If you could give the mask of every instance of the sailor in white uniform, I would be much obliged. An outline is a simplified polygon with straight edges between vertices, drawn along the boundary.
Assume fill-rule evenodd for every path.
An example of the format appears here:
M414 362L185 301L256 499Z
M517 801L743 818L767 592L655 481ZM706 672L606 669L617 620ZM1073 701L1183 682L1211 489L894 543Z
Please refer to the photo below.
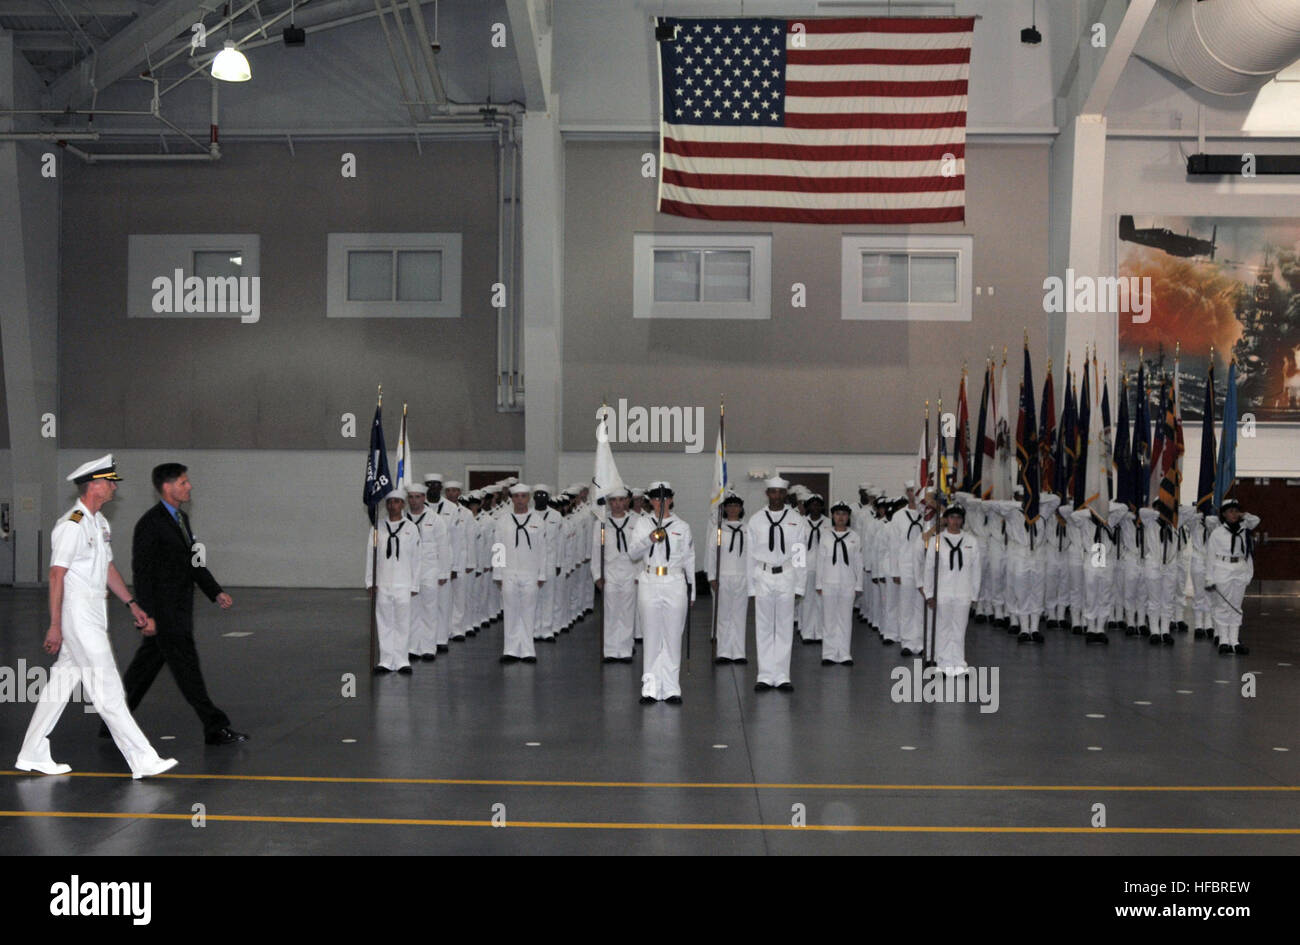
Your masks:
M387 516L379 518L370 532L366 547L365 584L375 602L375 616L379 648L379 664L373 669L376 674L392 672L410 674L412 606L411 598L419 593L422 556L419 533L416 525L405 515L405 489L396 486L383 497Z
M820 642L823 638L822 595L810 592L816 587L816 570L818 566L820 545L831 525L824 515L825 500L820 494L809 492L804 499L805 525L803 540L807 559L807 586L809 590L798 607L800 638L804 644Z
M446 529L448 550L446 567L448 572L448 583L426 588L426 592L432 592L437 600L435 631L436 649L440 652L447 652L452 634L451 622L454 600L454 586L459 577L459 570L464 555L461 545L463 538L458 506L448 501L443 495L443 476L439 473L425 473L424 480L427 491L427 504L432 513L442 517Z
M451 583L451 602L449 612L448 632L450 641L463 641L470 626L467 617L467 603L473 568L473 515L461 504L462 482L450 479L443 485L443 500L451 506L447 517L453 522L451 532L457 555L454 562L457 579Z
M750 560L748 591L755 601L756 644L758 669L755 691L763 691L775 688L789 692L794 688L789 675L792 643L795 599L804 595L806 584L806 549L803 543L804 521L797 509L786 506L788 481L780 477L772 477L765 481L765 493L769 504L749 518L746 538Z
M743 499L736 493L728 490L721 504L722 520L715 525L713 539L706 553L706 571L712 591L716 596L716 650L715 663L746 663L746 633L749 597L748 592L749 558Z
M1239 641L1245 592L1253 576L1253 537L1251 533L1260 523L1259 517L1243 511L1237 499L1229 498L1221 503L1220 514L1221 524L1211 535L1206 547L1206 589L1214 607L1214 625L1218 634L1220 654L1246 655L1250 650Z
M927 613L934 621L934 659L938 668L948 676L966 672L964 645L967 623L972 602L978 599L982 574L979 543L972 537L962 531L965 513L961 505L953 504L943 512L944 529L930 539L924 555L924 591Z
M125 693L109 640L106 596L108 591L128 606L136 625L145 636L156 633L155 623L136 603L113 562L110 525L100 509L115 496L119 477L111 453L80 466L66 478L78 486L79 498L73 508L56 522L50 537L49 604L51 617L44 643L45 652L58 655L29 724L15 765L19 770L50 775L69 774L71 767L52 760L50 738L77 684L96 709L136 779L158 775L176 766L176 759L159 757L127 709Z
M851 528L852 513L848 504L841 501L831 507L831 524L817 550L816 594L822 601L821 618L823 623L822 664L852 665L851 638L853 623L853 602L862 590L864 576L860 533Z
M407 490L409 508L406 516L415 527L419 536L420 564L419 585L426 590L411 600L411 627L409 644L411 660L419 659L431 661L436 660L437 644L436 630L439 617L437 588L446 584L449 578L451 551L445 519L426 507L427 487L421 484L412 484Z
M526 484L517 483L509 488L512 510L504 515L497 524L493 549L493 581L501 590L504 614L502 663L536 662L534 636L539 607L538 590L546 584L551 576L552 557L547 545L547 530L537 511L528 509L531 490Z
M593 531L590 570L594 586L601 590L603 605L603 659L605 663L633 661L633 637L637 604L637 576L641 565L629 555L630 542L638 516L629 512L630 492L621 486L605 495L607 516Z
M910 480L906 483L907 506L895 513L889 524L890 557L891 561L889 573L895 601L895 632L901 646L901 654L905 657L918 655L922 652L924 619L922 598L918 590L921 575L917 569L917 553L921 546L921 539L927 527L923 511L918 504L916 484Z
M680 671L682 640L689 606L695 599L695 554L690 526L672 513L673 492L668 482L653 482L648 491L652 513L635 521L628 555L642 566L638 581L638 613L644 636L642 687L641 703L657 702L681 703Z

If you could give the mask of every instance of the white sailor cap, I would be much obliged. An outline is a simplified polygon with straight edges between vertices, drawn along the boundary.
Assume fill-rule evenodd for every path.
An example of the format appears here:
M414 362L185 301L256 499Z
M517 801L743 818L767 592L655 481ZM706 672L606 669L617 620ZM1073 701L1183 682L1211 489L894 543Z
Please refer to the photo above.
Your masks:
M484 497L482 490L474 490L462 495L462 501L475 502L482 502Z
M518 484L520 480L514 476L510 476L501 481L505 486L512 486Z
M789 481L778 476L774 476L764 481L765 489L779 489L788 490L790 486Z
M825 500L823 496L816 492L808 492L805 497L805 501L811 501L815 500L820 501L825 505Z
M632 498L639 497L645 497L645 489L638 487L634 487L630 490Z
M533 486L532 490L535 494L539 493L549 496L550 494L550 487L545 484L537 484Z
M620 485L611 489L606 493L605 498L616 498L631 497L631 492L624 486Z
M861 492L866 492L871 493L874 488L872 484L864 481L859 483L857 488Z
M445 489L463 489L463 485L461 481L457 480L449 480L443 483Z
M517 482L511 486L509 491L511 495L518 494L528 494L532 491L528 485Z
M443 483L443 478L440 473L426 473L423 478L425 483L434 482Z
M674 494L671 485L668 481L655 481L650 484L647 493L648 497L655 498L672 497Z
M904 484L905 490L915 490L917 486L916 480L912 479L907 479Z
M398 499L405 502L407 494L405 489L400 486L395 486L382 496L383 501L387 501L390 499Z
M111 481L120 481L121 477L117 473L112 454L111 453L86 463L79 467L66 477L67 481L79 484L97 479L103 479Z
M427 490L424 484L413 482L404 488L408 496L412 494L418 494L423 495L427 494Z

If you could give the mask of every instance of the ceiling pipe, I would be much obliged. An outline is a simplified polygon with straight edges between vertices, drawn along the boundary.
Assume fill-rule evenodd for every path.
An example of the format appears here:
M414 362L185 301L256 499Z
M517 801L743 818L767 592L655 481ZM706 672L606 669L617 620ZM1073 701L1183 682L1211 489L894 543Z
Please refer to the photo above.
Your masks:
M1135 50L1136 55L1208 92L1225 96L1244 95L1258 90L1283 69L1300 58L1300 4L1293 0L1217 0L1203 3L1196 0L1164 0L1154 12Z

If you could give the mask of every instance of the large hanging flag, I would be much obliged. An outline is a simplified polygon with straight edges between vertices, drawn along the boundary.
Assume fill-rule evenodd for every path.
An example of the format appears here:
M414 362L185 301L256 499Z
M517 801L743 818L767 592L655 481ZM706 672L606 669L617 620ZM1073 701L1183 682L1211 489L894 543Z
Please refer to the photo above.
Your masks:
M1030 353L1026 342L1023 353L1023 380L1021 388L1020 420L1018 424L1017 447L1017 458L1019 470L1019 482L1025 493L1022 505L1027 520L1033 523L1039 516L1039 497L1041 487L1037 421L1035 409L1035 394Z
M1134 496L1134 486L1131 468L1132 460L1129 430L1129 419L1127 379L1122 370L1120 378L1118 424L1114 448L1115 476L1115 500L1127 505L1131 511L1135 511Z
M592 479L594 499L603 499L611 492L625 487L618 472L612 453L608 428L608 420L612 412L607 406L603 406L601 412L596 434L596 444L593 475ZM604 505L599 503L598 508L604 509Z
M975 443L975 466L972 478L972 495L985 500L991 496L991 487L994 465L993 460L995 451L992 431L996 409L994 398L992 360L986 361L986 370Z
M1151 431L1149 398L1145 381L1145 363L1140 361L1139 367L1137 396L1132 445L1132 460L1131 469L1134 485L1132 501L1137 508L1147 507L1149 500L1149 477L1148 472L1151 461Z
M673 37L659 41L661 126L659 212L706 219L834 224L901 224L964 221L964 154L972 17L904 18L662 18L657 28Z
M721 505L729 485L726 456L724 427L725 417L724 405L720 402L720 412L719 429L715 445L715 457L710 505L711 518L716 521L720 517Z
M1197 511L1205 515L1217 514L1217 506L1213 505L1215 499L1216 475L1214 417L1215 401L1213 352L1211 352L1203 408L1203 418L1201 436L1201 452L1196 505Z
M1012 437L1008 399L1009 398L1005 352L998 383L998 406L995 427L995 477L993 487L993 500L1012 500L1015 480L1014 453L1014 443Z
M382 498L390 489L391 481L382 425L382 396L380 396L372 423L370 441L366 467L363 499L372 527L376 524L376 508Z
M1217 513L1225 497L1229 495L1236 479L1236 459L1238 412L1237 398L1236 367L1234 358L1230 363L1221 429L1214 495L1214 508Z
M1054 382L1052 372L1052 363L1049 357L1041 404L1039 418L1040 425L1038 439L1040 470L1040 481L1046 489L1053 490L1055 486L1056 431Z
M396 482L397 486L404 489L410 486L413 464L411 458L411 447L408 434L407 405L403 404L402 418L399 430L399 439L396 456L397 465Z
M970 492L972 478L969 433L969 414L967 384L967 372L964 364L959 393L956 439L954 447L954 484L958 490Z

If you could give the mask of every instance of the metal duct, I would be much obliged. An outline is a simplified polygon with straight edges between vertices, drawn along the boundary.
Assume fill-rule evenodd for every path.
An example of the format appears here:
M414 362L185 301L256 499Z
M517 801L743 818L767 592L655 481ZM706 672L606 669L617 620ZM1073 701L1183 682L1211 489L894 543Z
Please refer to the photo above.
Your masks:
M1135 50L1137 55L1211 93L1228 96L1251 93L1270 81L1275 74L1300 58L1300 3L1295 0L1170 0L1155 11Z

